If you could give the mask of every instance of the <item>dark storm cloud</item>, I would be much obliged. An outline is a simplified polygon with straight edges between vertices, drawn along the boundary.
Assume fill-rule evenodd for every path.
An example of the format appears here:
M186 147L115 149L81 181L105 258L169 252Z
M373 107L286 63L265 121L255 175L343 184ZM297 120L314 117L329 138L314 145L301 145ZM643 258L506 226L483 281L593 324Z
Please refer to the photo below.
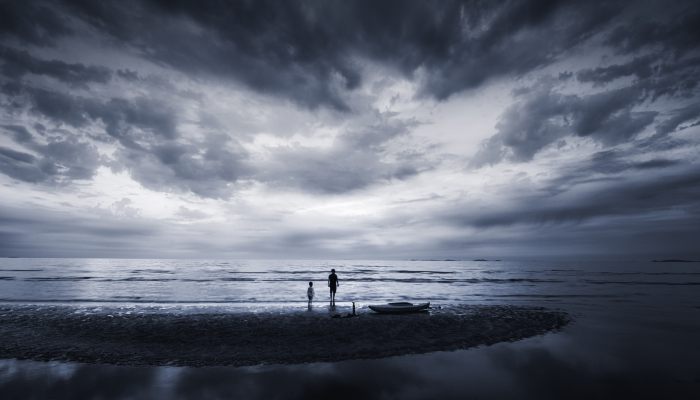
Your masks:
M7 100L14 108L19 110L25 107L29 107L35 113L43 116L59 123L64 123L74 127L83 127L88 121L87 113L85 107L86 99L71 95L71 94L26 86L20 83L13 82L4 85L1 89Z
M115 141L121 145L116 153L117 159L107 164L118 170L127 169L135 180L152 189L190 191L203 197L221 198L230 196L231 190L228 184L236 182L241 176L248 173L244 161L248 155L227 136L212 134L200 141L180 137L177 128L177 111L164 102L145 97L126 98L97 99L23 85L13 85L10 97L15 104L23 105L56 123L83 130L104 126L104 136L92 136L99 140ZM85 179L91 177L100 163L95 147L71 137L78 135L66 133L64 139L52 141L45 145L33 144L30 149L43 154L48 158L27 161L32 154L20 155L6 152L0 156L0 171L14 178L35 183L48 181L50 177L58 175L63 179ZM24 139L25 126L13 126L5 129L14 134L15 138Z
M700 101L687 106L673 111L671 117L656 126L656 132L663 135L677 130L681 125L687 122L689 123L685 128L697 125L700 121ZM685 127L681 127L682 130Z
M128 81L137 81L141 79L141 78L137 72L129 69L120 69L116 72L119 77Z
M227 136L208 136L203 142L180 143L175 141L154 143L142 148L126 148L119 151L118 158L130 172L132 177L145 187L160 191L181 190L190 191L202 197L215 198L228 198L234 189L232 185L241 179L245 179L251 175L250 167L246 161L248 154Z
M84 108L86 115L104 124L107 134L116 139L122 146L117 153L116 169L126 168L131 174L132 178L149 188L157 190L179 190L190 191L203 197L224 198L230 196L231 190L228 184L236 182L241 176L248 173L244 163L247 153L226 136L212 134L200 141L186 138L178 139L176 111L161 102L146 98L126 99L115 98L103 103L88 102Z
M656 45L679 57L695 49L700 13L691 3L675 3L662 8L654 2L637 7L621 2L514 1L505 3L461 1L444 1L439 5L421 1L386 1L379 3L368 1L268 1L217 3L188 1L166 2L144 0L125 2L72 1L48 5L34 1L3 4L13 22L5 25L4 36L35 44L52 45L54 38L73 34L83 28L68 20L79 20L146 58L185 72L235 79L257 91L284 96L310 107L327 106L346 111L343 91L357 88L363 82L356 58L366 58L391 66L411 79L419 70L425 73L422 92L437 99L445 99L458 92L477 87L492 78L526 73L555 61L570 49L599 33L608 31L605 42L619 52L634 53ZM580 74L583 80L649 72L651 59L641 56L642 65L613 66Z
M575 181L580 178L590 177L591 173L613 174L623 172L630 169L649 169L664 168L683 164L683 161L660 158L655 158L644 161L630 161L625 158L630 156L629 152L617 150L608 150L599 152L593 154L589 162L576 165L576 169L556 179L560 182Z
M639 169L649 169L664 168L674 166L679 164L680 162L676 160L662 159L652 159L652 160L640 162L638 163L632 164L632 168Z
M582 82L591 82L598 86L603 85L621 77L634 76L640 79L647 78L652 75L652 64L656 58L647 56L634 59L628 62L621 64L615 64L608 66L582 70L577 73L577 79Z
M658 113L651 111L633 111L633 107L640 101L641 90L631 87L584 96L560 94L553 90L550 83L546 82L520 95L523 99L510 107L502 114L496 126L497 133L482 144L481 148L472 161L472 165L477 166L495 163L505 159L521 162L531 160L535 154L543 148L567 136L574 135L582 137L589 136L604 144L609 145L620 143L633 137L653 122Z
M37 88L27 84L13 83L2 88L8 100L15 108L20 110L28 108L38 115L42 116L60 127L71 128L55 132L63 132L50 138L44 144L31 140L26 127L15 125L4 129L12 132L16 142L24 145L27 149L45 156L31 161L22 161L3 155L0 166L2 172L14 178L34 183L59 181L66 182L72 179L90 179L101 162L96 146L80 139L83 135L81 131L88 131L98 126L104 126L104 136L94 136L97 140L108 141L116 141L123 146L123 153L129 151L149 154L164 143L171 142L178 137L175 113L168 105L145 97L139 97L131 99L115 98L105 100L75 95L67 92ZM134 158L125 157L123 160L127 168L133 166L127 162ZM163 162L162 166L167 170L167 165Z
M565 52L585 41L605 27L608 22L622 11L622 7L614 2L605 3L544 1L522 2L515 1L507 3L493 13L476 11L476 19L469 20L462 28L467 30L468 34L461 30L451 48L441 58L429 60L421 64L427 67L428 76L424 91L439 99L444 99L462 90L475 88L492 78L513 75L521 75L554 62ZM474 10L469 5L466 11L470 15Z
M658 134L663 135L672 132L684 122L694 123L700 112L696 104L687 105L672 112L659 115L668 102L673 104L696 98L700 78L699 36L700 8L690 3L674 3L669 9L659 3L649 2L644 7L628 8L622 13L624 17L610 22L610 29L603 34L605 45L617 54L628 58L624 62L577 71L576 76L579 82L592 83L594 88L604 90L588 95L562 94L553 81L540 82L533 87L517 91L520 100L501 115L496 134L484 143L472 162L473 167L496 163L505 159L518 162L529 161L542 149L569 136L588 136L607 147L628 141L654 123ZM615 82L615 89L606 89ZM619 81L629 77L630 82ZM564 80L571 75L563 75Z
M505 3L461 1L443 1L438 5L422 1L313 1L197 2L191 1L165 2L144 0L125 2L72 1L48 6L30 1L25 7L15 4L8 6L18 22L7 26L5 34L21 41L50 45L53 39L83 28L65 23L69 19L79 20L146 58L185 72L234 79L257 91L284 96L309 107L326 106L340 110L348 110L342 91L355 89L363 82L357 59L365 58L390 66L411 79L418 70L425 74L421 92L437 99L445 99L463 90L475 88L494 77L524 74L558 59L565 52L607 27L610 21L625 11L623 3L610 2L514 1ZM621 41L615 36L609 41Z
M97 168L100 164L99 155L94 145L71 136L49 138L46 143L36 142L26 128L15 126L4 126L0 130L14 132L15 141L21 144L29 153L0 146L0 172L19 180L34 183L63 184L76 180L84 180L92 178Z
M113 98L106 100L76 95L63 91L58 91L39 88L29 85L13 83L4 86L2 90L10 101L17 107L29 107L35 112L55 122L69 125L75 128L82 128L93 122L98 121L104 124L105 132L126 147L138 147L138 141L146 139L150 136L157 136L169 139L173 139L178 136L176 128L176 111L169 107L167 103L146 97L137 97L129 99L121 98Z
M86 113L94 119L99 119L105 124L107 133L118 140L127 147L134 145L134 137L132 127L136 127L153 135L169 139L175 139L178 135L176 128L176 112L163 102L145 97L138 97L133 99L113 98L104 103L92 103L86 105Z
M591 82L597 87L603 86L617 79L625 77L635 77L633 85L641 90L640 96L642 100L650 99L655 100L662 96L675 97L692 97L695 93L699 82L700 66L700 57L690 57L678 58L671 52L667 50L653 53L652 55L637 58L625 63L590 69L583 69L577 73L578 80L582 82Z
M182 136L180 110L148 93L146 83L130 97L121 97L104 89L104 83L144 83L144 72L122 67L114 71L102 66L68 62L37 55L63 39L69 42L87 34L113 49L198 78L239 81L252 90L289 99L307 107L349 110L346 94L363 85L362 62L369 59L419 83L421 94L440 100L481 85L494 78L520 76L566 58L568 52L597 35L614 55L612 64L561 74L599 91L592 94L565 94L555 83L540 83L518 95L518 102L503 113L493 135L472 162L475 167L507 160L523 162L531 160L543 148L561 143L569 136L587 137L606 147L637 140L640 133L654 127L660 137L697 123L700 111L695 98L700 66L698 53L700 10L693 2L656 3L532 1L492 2L350 1L161 2L147 0L123 2L72 1L49 3L34 1L0 3L0 71L7 110L28 112L69 131L62 139L33 140L31 125L13 124L4 128L18 146L4 146L0 152L0 171L16 179L38 183L90 178L99 164L95 148L83 141L87 136L119 145L109 166L128 171L135 180L152 189L190 191L204 197L225 198L240 181L252 180L319 193L344 193L395 179L404 179L431 168L419 154L388 154L387 144L411 128L388 123L344 133L328 148L297 146L273 148L271 162L255 166L237 142L214 135L200 140ZM672 167L678 161L657 157L636 164L627 161L606 167L627 171ZM69 90L38 85L36 78L51 77ZM668 112L656 107L660 99L680 102ZM592 173L601 173L602 164L587 165ZM92 94L77 94L82 88L93 88ZM607 175L596 179L618 179Z
M55 10L50 3L36 1L2 1L0 4L0 39L8 39L40 45L50 45L55 43L55 39L72 32L68 25L68 21L65 15Z
M659 116L660 112L647 109L643 111L637 109L644 104L665 107L659 98L680 102L697 97L697 84L700 73L700 57L685 59L673 63L669 61L656 63L668 54L658 54L654 57L636 58L628 63L579 71L578 80L604 86L616 79L627 76L636 76L635 80L628 86L587 95L561 94L549 80L515 92L520 100L505 110L496 126L497 133L482 143L482 147L470 163L474 166L497 163L505 159L518 162L529 161L542 149L568 136L591 137L606 147L629 141L656 121L656 134L663 135L673 132L684 123L695 124L700 116L700 106L695 102Z
M0 46L0 72L7 78L14 79L18 79L28 74L43 75L49 76L75 87L87 87L87 82L104 83L108 82L111 76L111 72L107 67L92 66L88 66L78 63L68 63L58 60L44 60L33 57L28 52Z
M376 183L412 176L430 167L419 155L407 153L394 155L392 160L386 160L386 145L393 139L408 133L418 123L411 120L403 120L386 115L377 115L372 123L345 131L336 139L330 148L284 147L274 149L270 163L252 164L246 151L227 135L210 133L201 139L182 137L177 130L178 122L177 111L164 102L147 97L99 99L35 87L28 84L14 84L4 88L7 98L19 109L27 108L55 123L78 131L97 132L104 130L104 134L90 134L92 138L108 142L115 141L120 145L113 161L105 163L116 170L127 170L133 178L147 188L162 191L190 191L202 197L217 198L228 198L239 181L253 179L276 186L292 187L313 192L337 194L364 188ZM44 173L36 163L23 163L5 156L3 160L2 171L12 177L30 182L45 182ZM80 179L98 167L95 157L90 156L89 163L85 163L85 173L79 177L75 165L65 177ZM25 127L16 125L6 130L20 140L24 138ZM91 146L86 149L86 157L95 152Z
M697 50L700 42L700 10L694 1L676 2L672 4L662 2L643 2L643 7L630 7L630 15L624 20L616 21L614 30L606 35L606 43L622 53L634 53L652 47L660 47L676 56L680 56Z
M143 0L126 2L71 1L47 4L39 2L3 3L2 8L13 20L1 29L2 75L8 80L2 88L13 106L26 100L34 112L81 130L98 123L122 146L119 160L141 184L156 189L185 189L207 197L225 197L228 190L215 190L248 178L325 193L340 193L366 187L375 182L406 178L425 169L417 157L386 163L381 150L365 140L383 140L381 134L342 138L331 149L293 148L277 149L277 160L264 171L246 172L244 152L234 147L217 149L179 137L177 111L150 97L95 99L16 81L34 75L50 76L75 88L106 83L113 74L126 82L141 82L139 72L125 68L112 72L106 68L37 57L27 45L55 47L57 38L73 39L80 34L96 34L122 51L192 75L231 79L262 93L286 97L308 107L324 106L347 111L345 93L362 85L360 64L364 58L389 66L410 79L419 79L421 93L440 100L464 90L475 88L493 78L522 75L563 58L568 50L600 33L609 48L632 57L629 62L579 71L578 80L600 86L622 77L635 77L634 85L587 96L559 94L555 88L537 88L521 95L520 103L505 111L496 132L472 162L478 166L503 160L528 161L541 149L569 135L588 136L608 146L627 141L658 120L656 111L637 111L635 107L646 99L664 96L691 96L696 88L698 60L693 54L699 8L681 2L662 8L653 2L638 8L616 2L513 1L504 3L448 1L435 4L419 1L354 2L332 1L278 2L164 2ZM694 118L693 109L681 111L656 127L658 132L667 132Z
M310 1L306 2L243 2L225 7L210 2L205 7L191 2L159 2L164 13L190 19L207 28L212 36L219 41L208 49L187 45L198 57L187 57L176 49L159 47L151 54L170 65L234 76L256 89L289 95L304 104L315 106L324 103L340 109L346 107L332 85L334 75L342 78L340 88L351 89L359 86L361 78L352 57L364 57L393 67L409 78L421 68L427 73L422 93L441 100L463 90L477 87L493 77L522 74L549 63L561 53L588 38L620 11L620 7L608 3L592 5L586 2L533 1L509 2L504 4L461 1L441 2L439 7L423 1L347 2ZM185 36L185 44L194 39L198 43L203 39ZM542 38L546 33L547 43L542 46Z

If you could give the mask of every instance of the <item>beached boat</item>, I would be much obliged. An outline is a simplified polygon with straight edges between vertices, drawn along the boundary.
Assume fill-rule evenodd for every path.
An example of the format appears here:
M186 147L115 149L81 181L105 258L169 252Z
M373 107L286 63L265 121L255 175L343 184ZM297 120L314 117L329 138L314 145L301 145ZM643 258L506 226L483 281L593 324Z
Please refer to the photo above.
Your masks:
M406 313L417 312L427 310L431 303L425 303L415 304L408 302L394 302L386 304L378 305L369 305L368 307L372 310L379 313Z

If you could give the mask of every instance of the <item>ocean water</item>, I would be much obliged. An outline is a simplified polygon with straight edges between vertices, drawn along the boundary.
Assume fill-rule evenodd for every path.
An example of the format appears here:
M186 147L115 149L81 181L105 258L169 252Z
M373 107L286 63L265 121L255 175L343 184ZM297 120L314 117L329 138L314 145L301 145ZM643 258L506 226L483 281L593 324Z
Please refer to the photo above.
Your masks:
M382 399L545 398L699 398L700 384L700 263L541 261L303 261L43 259L0 259L0 302L7 304L67 304L99 310L127 309L162 310L174 312L238 310L287 310L305 308L308 280L316 286L316 312L325 312L328 295L325 281L330 269L335 268L341 281L336 301L345 308L354 300L364 312L367 304L396 300L430 301L436 306L451 304L510 304L535 305L567 310L575 320L561 331L514 342L451 352L440 352L381 359L295 365L272 365L238 368L134 367L0 360L0 398L200 399L239 398L261 399L286 398Z
M152 305L167 304L260 307L292 307L306 304L306 290L310 281L314 282L318 302L328 301L327 277L333 267L341 280L337 296L337 302L357 302L363 304L396 300L430 301L434 303L535 303L565 307L573 305L603 305L613 303L643 304L654 307L659 303L693 307L700 305L697 294L700 284L700 263L606 262L428 261L402 261L368 260L344 261L264 260L245 261L221 260L42 259L0 259L0 302L15 303L74 303L128 305L148 304Z

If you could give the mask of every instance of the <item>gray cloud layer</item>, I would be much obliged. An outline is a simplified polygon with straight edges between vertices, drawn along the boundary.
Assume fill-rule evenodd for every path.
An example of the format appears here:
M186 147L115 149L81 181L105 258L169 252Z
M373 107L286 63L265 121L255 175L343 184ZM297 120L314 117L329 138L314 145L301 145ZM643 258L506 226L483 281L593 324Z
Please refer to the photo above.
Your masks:
M403 154L394 161L383 161L386 143L395 138L407 134L417 122L403 120L384 115L377 115L371 123L354 128L344 132L327 148L307 148L302 146L278 148L273 150L273 160L262 168L257 178L276 185L301 188L306 191L325 193L343 193L366 187L372 184L393 179L402 179L415 175L430 165L415 154Z
M474 166L496 163L504 159L516 161L529 161L541 149L568 136L587 136L607 146L631 140L655 121L658 135L670 134L685 122L694 124L700 116L696 98L700 72L700 48L697 40L700 36L700 8L680 3L669 9L659 10L659 4L651 3L628 12L628 18L612 25L612 29L603 34L605 44L617 54L633 56L627 62L580 70L575 74L578 82L591 83L599 92L585 95L563 94L557 88L559 82L545 81L519 92L520 101L505 111L497 127L497 133L485 143L472 162ZM658 118L659 112L649 108L662 109L670 104L686 103L690 100L691 104L672 110L667 118ZM566 81L571 75L563 74L560 79ZM632 78L630 83L621 82L622 78Z
M222 6L216 3L136 1L99 3L79 1L50 4L31 2L2 4L3 10L10 19L0 35L10 45L0 48L0 71L7 80L2 89L13 106L25 101L44 116L80 129L95 120L104 124L105 132L125 147L120 160L142 184L154 188L178 188L213 197L226 196L226 191L212 189L244 178L306 186L318 186L319 191L338 192L360 188L382 179L412 175L423 168L406 164L388 166L376 160L375 151L349 151L341 143L326 153L300 148L280 152L278 161L297 167L292 170L269 164L269 170L251 174L243 164L246 156L239 150L205 151L206 143L177 143L177 112L155 98L94 98L17 83L18 79L42 74L77 89L107 83L114 73L105 67L40 58L11 46L24 43L47 47L55 46L57 38L67 38L90 29L118 43L126 52L190 74L231 79L260 92L287 97L304 106L350 110L343 94L360 86L363 79L356 60L367 57L414 79L421 70L422 93L443 100L455 93L477 87L492 78L523 74L558 60L570 49L603 31L604 43L619 54L637 55L628 62L578 71L577 80L601 86L624 77L636 78L630 86L588 95L563 95L547 82L520 95L521 101L504 112L495 134L471 163L478 166L503 160L528 161L541 149L569 135L588 136L610 146L633 138L656 120L658 133L668 133L700 116L697 105L685 105L660 123L657 111L635 110L642 102L667 96L694 97L700 63L696 47L698 8L681 2L658 14L659 4L652 2L634 8L625 3L565 2L510 2L501 4L449 1L438 7L419 1L384 2L380 5L363 2L235 2ZM134 71L118 70L115 74L125 79L139 79ZM333 169L355 170L354 175L333 173ZM6 165L20 160L6 156Z
M373 66L415 84L417 100L439 106L495 82L521 82L513 92L514 103L504 107L493 132L471 159L457 154L459 166L476 175L489 165L535 162L545 152L585 138L599 151L588 160L550 167L550 177L524 193L505 190L498 194L507 200L474 214L467 202L415 218L455 229L508 229L524 225L590 223L621 218L646 233L643 218L681 211L688 221L698 221L698 201L695 144L681 134L700 124L700 8L695 2L479 1L261 1L213 2L140 0L113 2L71 0L55 2L0 2L0 105L2 109L0 172L9 178L47 190L93 179L101 166L125 172L144 187L161 192L192 193L204 199L230 199L239 187L257 183L273 191L294 191L325 198L353 194L398 181L408 181L440 167L426 148L404 149L396 144L409 139L421 123L408 116L380 111L367 95ZM255 144L246 129L205 122L208 111L197 99L207 86L249 93L317 118L325 115L340 127L327 143ZM72 246L88 234L115 233L111 240L159 233L152 231L91 231L92 220L71 221L46 215L53 226L79 233ZM0 234L7 248L25 246L36 221L29 216L18 222L2 216L9 227ZM323 242L322 234L300 230L281 232L270 241L282 247ZM444 249L464 247L465 242L447 240ZM343 240L358 233L352 229L337 233ZM208 214L180 209L185 218Z
M5 3L5 14L15 16L3 33L6 37L39 45L52 45L55 38L69 35L80 29L68 22L75 18L150 59L189 73L212 75L235 79L259 91L285 96L310 107L327 106L341 110L349 109L341 92L361 85L362 78L354 61L356 57L365 57L390 66L410 78L421 68L428 73L423 85L423 93L442 100L460 91L477 87L491 78L523 73L548 64L568 49L586 40L625 10L622 3L604 3L549 1L516 1L503 3L460 1L444 1L438 7L423 1L348 2L333 1L277 2L267 1L233 2L223 6L217 3L139 1L94 3L89 1L73 1L51 5L40 3ZM628 43L639 34L620 28L610 40L616 45L631 47Z
M16 141L21 142L30 152L19 151L0 146L0 171L13 178L23 181L34 183L50 183L54 184L67 183L77 179L89 179L93 177L96 169L100 164L99 155L94 145L85 141L78 140L71 136L60 138L55 137L49 138L46 144L42 144L35 141L32 136L23 126L1 126L3 131L12 133Z

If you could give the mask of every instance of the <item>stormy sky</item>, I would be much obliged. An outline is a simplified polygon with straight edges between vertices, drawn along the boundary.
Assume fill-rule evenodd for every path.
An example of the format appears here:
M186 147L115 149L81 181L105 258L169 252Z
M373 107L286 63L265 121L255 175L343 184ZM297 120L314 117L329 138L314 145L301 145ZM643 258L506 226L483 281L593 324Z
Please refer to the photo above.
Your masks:
M699 256L700 212L700 4L695 1L207 1L84 1L0 1L0 256L83 257L389 258L562 257L670 258Z

